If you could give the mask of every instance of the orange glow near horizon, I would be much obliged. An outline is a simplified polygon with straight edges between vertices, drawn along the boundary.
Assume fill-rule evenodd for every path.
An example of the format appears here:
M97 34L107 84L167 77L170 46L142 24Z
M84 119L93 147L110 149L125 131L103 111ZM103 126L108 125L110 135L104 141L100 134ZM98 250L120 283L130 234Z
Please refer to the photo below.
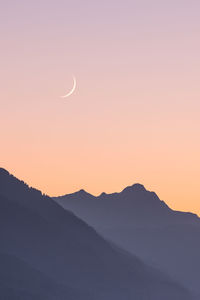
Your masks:
M2 31L1 100L1 158L0 165L20 179L52 196L74 192L82 188L95 195L105 192L119 192L125 187L138 182L144 185L146 189L155 191L161 199L174 209L194 212L200 214L200 190L199 186L200 170L200 118L200 90L199 86L200 70L200 47L199 36L200 26L199 15L200 3L171 0L161 4L159 0L153 0L150 7L147 0L139 1L126 1L120 4L115 1L88 1L75 3L62 1L58 4L46 1L29 3L22 1L16 5L9 3L3 3ZM76 75L77 87L73 95L64 100L59 97L72 87L72 74Z

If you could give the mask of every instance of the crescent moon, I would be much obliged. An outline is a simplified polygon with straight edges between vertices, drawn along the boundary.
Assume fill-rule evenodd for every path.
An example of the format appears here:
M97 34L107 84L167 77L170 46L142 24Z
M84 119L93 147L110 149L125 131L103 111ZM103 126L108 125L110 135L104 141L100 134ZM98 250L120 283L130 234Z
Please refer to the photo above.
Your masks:
M76 79L77 78L73 77L73 86L70 92L65 95L61 96L61 98L66 98L73 94L76 88Z

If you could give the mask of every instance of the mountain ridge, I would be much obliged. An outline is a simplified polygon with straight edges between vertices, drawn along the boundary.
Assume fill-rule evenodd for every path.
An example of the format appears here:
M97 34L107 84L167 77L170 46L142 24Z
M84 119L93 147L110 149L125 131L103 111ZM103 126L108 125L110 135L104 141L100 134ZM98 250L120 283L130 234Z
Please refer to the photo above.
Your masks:
M123 197L131 194L132 193L145 193L150 194L152 195L152 199L157 200L157 202L164 206L167 209L172 212L184 214L195 218L199 220L200 220L199 216L195 213L187 211L183 211L175 210L169 207L167 203L159 198L157 194L153 191L150 191L146 189L143 185L139 183L135 183L135 184L126 187L120 192L107 193L103 192L100 194L96 196L90 193L83 189L81 189L78 191L60 196L53 196L52 199L56 200L59 204L59 199L62 199L67 198L71 200L84 199L88 199L92 200L92 199L96 200L100 200L106 197L108 197L107 201L111 197L115 196L116 198L122 195ZM126 199L125 197L124 202Z
M70 194L65 196L55 197L54 200L64 208L71 211L76 215L81 218L93 227L104 237L145 261L159 268L189 288L200 294L200 289L198 279L200 276L200 261L199 257L200 247L200 218L196 214L188 212L183 212L171 209L165 202L160 200L156 193L145 189L143 185L137 184L125 188L120 193L104 194L97 196L88 196L86 192L83 197L79 199L79 194Z
M134 256L126 254L118 249L114 244L110 244L107 240L101 237L94 229L72 213L65 210L53 200L49 197L44 195L39 191L29 187L21 181L7 172L0 170L0 252L17 258L17 261L24 261L30 268L25 267L28 279L38 270L46 278L47 274L56 286L61 285L65 287L61 295L66 298L66 293L70 294L69 300L73 300L77 298L73 293L74 289L78 291L82 291L82 300L88 300L88 295L91 295L92 300L109 300L113 299L118 300L130 300L134 299L139 300L167 300L169 299L176 300L180 298L184 300L192 300L193 297L187 289L174 281L170 277L159 271L147 265L141 260ZM5 294L4 298L9 295L8 299L13 299L12 295L13 291L5 289L6 280L2 276L3 284L2 290ZM20 295L20 299L25 300L29 297L31 299L36 299L29 292L25 295ZM12 268L16 269L15 259L12 265L7 269L10 277L12 274ZM47 293L45 299L49 300L48 294L48 290L40 291L42 298ZM63 299L55 296L51 299Z

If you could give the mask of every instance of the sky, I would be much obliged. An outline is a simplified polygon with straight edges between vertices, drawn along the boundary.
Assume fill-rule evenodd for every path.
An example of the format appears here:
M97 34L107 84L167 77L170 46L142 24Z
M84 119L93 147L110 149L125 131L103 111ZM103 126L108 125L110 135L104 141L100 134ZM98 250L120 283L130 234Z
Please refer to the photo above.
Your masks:
M95 195L105 192L118 192L127 186L139 182L149 190L155 191L161 199L174 209L194 212L200 215L200 189L199 185L200 173L200 85L200 2L192 0L150 0L99 1L95 0L51 1L7 0L0 3L1 64L0 81L0 129L1 145L0 165L29 184L52 196L70 193L83 189ZM77 77L77 86L75 92L69 97L64 99L60 97L71 90L73 83L73 76Z

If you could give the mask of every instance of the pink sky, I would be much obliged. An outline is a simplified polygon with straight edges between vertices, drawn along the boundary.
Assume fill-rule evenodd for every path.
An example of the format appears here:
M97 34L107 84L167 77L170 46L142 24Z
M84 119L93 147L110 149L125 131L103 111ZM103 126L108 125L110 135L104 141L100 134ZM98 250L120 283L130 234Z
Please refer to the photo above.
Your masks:
M0 119L1 141L1 166L32 185L51 195L61 195L83 188L94 194L119 191L128 185L139 182L149 189L154 191L173 208L192 211L200 214L200 190L199 186L200 170L200 90L199 86L200 72L200 1L150 1L146 0L130 1L35 1L5 1L0 6L1 60L1 115ZM77 80L77 89L72 96L64 100L59 97L71 89L73 73Z

